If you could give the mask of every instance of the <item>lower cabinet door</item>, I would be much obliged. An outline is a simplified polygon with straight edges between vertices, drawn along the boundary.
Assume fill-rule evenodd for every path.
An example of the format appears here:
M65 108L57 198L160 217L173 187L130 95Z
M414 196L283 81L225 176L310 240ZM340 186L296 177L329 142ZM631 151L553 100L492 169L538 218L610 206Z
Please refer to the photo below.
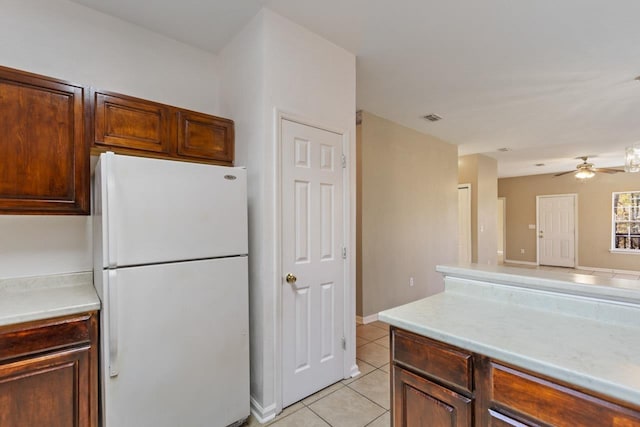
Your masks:
M393 426L398 427L463 427L468 427L472 425L472 400L466 397L394 365L393 370Z
M0 426L14 427L29 426L68 427L81 427L91 425L90 402L88 390L90 378L89 346L63 351L0 365Z

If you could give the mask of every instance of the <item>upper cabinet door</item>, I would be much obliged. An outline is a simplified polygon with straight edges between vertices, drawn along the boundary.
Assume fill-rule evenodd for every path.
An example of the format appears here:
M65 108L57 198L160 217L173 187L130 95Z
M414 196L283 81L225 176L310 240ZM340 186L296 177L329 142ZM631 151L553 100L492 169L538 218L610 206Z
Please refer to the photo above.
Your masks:
M177 112L178 126L178 135L177 154L182 157L192 157L201 159L218 161L231 164L234 159L234 128L233 121L204 114L181 110Z
M94 89L91 97L93 105L94 140L92 144L92 155L107 151L136 156L161 158L232 166L234 158L234 124L232 120L217 117L151 101Z
M135 150L141 150L153 153L170 154L171 137L170 122L171 112L169 107L165 105L118 94L95 91L93 95L95 127L95 134L94 145L101 147L116 147Z
M6 68L0 66L0 213L23 214L89 214L89 148L86 129L90 110L88 94L83 87L59 80Z

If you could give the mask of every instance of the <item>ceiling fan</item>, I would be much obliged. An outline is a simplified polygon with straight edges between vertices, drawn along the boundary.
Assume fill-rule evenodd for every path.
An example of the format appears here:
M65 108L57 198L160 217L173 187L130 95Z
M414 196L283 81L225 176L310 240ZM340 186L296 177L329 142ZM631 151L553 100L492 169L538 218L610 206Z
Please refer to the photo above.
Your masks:
M570 173L574 173L575 177L579 179L589 179L595 176L595 172L607 173L612 174L620 172L624 172L622 170L606 168L595 168L593 163L588 163L588 156L581 156L575 158L584 161L576 166L576 170L573 170L560 173L554 175L554 177L565 175Z

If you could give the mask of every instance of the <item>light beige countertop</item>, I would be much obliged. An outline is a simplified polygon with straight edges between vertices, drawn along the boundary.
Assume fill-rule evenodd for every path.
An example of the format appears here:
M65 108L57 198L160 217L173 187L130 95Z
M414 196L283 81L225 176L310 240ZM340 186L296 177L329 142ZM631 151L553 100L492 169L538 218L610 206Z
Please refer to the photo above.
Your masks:
M100 301L94 289L92 271L66 274L20 278L0 279L0 326L50 318L100 309Z
M401 328L462 348L634 404L640 406L640 290L634 289L635 283L623 279L583 278L576 275L546 271L535 271L493 266L460 265L456 266L440 266L436 269L445 274L445 292L411 303L381 312L378 319Z

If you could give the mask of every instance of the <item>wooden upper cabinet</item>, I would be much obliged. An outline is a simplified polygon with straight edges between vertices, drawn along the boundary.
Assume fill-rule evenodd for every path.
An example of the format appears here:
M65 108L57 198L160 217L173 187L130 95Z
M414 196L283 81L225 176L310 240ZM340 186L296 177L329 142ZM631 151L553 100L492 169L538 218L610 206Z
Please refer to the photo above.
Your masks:
M232 165L234 158L234 126L233 121L133 97L92 89L94 135L93 152L113 151L125 154L227 165Z
M217 160L223 162L233 163L234 157L234 127L232 121L204 114L186 111L178 111L177 115L178 125L178 140L177 151L179 156L192 157L209 160Z
M170 119L171 111L167 106L122 95L99 92L93 92L95 131L94 143L99 146L127 148L158 153L170 154L170 144L171 140Z
M82 86L51 78L7 68L0 66L0 213L37 214L89 214L89 148L86 137L86 127L90 110L88 94Z

